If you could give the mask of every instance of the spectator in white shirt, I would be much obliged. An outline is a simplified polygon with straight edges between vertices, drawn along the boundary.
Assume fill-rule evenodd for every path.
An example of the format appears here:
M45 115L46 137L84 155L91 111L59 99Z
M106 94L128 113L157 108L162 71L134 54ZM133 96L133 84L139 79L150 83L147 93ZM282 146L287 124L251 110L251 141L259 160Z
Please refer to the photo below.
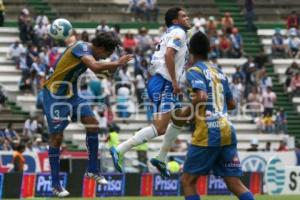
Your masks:
M300 38L298 36L297 30L294 28L292 28L289 33L290 35L290 37L288 39L288 51L289 57L294 58L299 58L300 53L299 49L300 51Z
M142 104L144 102L143 98L143 94L146 86L145 83L145 81L142 75L138 74L136 77L136 81L135 79L136 85L136 92L138 103L138 104Z
M26 51L25 50L23 46L20 42L21 41L17 40L11 45L10 44L9 50L7 54L7 58L10 59L14 60L17 64L18 62L22 52Z
M267 92L262 95L262 101L264 108L264 116L270 115L271 117L273 113L274 103L275 103L277 98L276 94L272 91L272 87L268 86L267 88Z
M37 117L35 116L31 116L30 118L26 120L24 124L23 133L24 137L29 139L30 138L36 133L38 128Z
M241 81L240 78L236 77L236 79L235 77L230 85L230 89L232 92L233 98L237 104L237 105L236 109L232 112L232 115L237 115L241 106L242 100L243 91L244 89L242 83L241 85Z

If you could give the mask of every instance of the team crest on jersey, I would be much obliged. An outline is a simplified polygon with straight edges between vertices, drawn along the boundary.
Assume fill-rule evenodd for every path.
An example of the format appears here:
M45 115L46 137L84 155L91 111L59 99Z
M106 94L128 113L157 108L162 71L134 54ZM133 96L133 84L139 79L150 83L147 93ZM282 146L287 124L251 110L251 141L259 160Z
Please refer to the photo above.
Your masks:
M173 44L179 47L183 44L182 43L180 39L180 38L177 37L173 39Z

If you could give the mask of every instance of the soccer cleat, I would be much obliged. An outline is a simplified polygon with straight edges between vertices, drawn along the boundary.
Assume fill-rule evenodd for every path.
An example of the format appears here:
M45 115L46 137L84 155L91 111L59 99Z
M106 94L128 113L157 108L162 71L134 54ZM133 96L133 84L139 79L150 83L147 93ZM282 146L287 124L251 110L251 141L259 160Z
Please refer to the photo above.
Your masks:
M108 181L105 179L106 178L98 173L85 172L84 176L90 179L94 179L98 184L104 185L108 184Z
M160 173L163 177L170 177L170 173L165 163L155 158L152 158L150 161L153 166L155 166Z
M112 157L113 161L113 162L115 169L121 173L123 172L122 167L123 160L123 156L119 154L119 153L115 147L111 147L110 149L110 153Z
M64 188L60 186L59 186L57 187L52 188L52 190L53 194L54 194L58 197L63 198L61 197L65 197L71 194Z

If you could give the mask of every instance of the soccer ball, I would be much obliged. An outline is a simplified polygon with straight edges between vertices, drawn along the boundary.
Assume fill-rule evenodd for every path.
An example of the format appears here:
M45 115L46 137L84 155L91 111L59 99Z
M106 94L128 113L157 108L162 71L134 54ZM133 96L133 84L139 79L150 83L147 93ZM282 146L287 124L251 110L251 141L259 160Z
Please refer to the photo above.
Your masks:
M64 40L70 36L72 31L72 25L68 20L61 18L55 20L50 24L48 26L48 32L51 37L58 40Z

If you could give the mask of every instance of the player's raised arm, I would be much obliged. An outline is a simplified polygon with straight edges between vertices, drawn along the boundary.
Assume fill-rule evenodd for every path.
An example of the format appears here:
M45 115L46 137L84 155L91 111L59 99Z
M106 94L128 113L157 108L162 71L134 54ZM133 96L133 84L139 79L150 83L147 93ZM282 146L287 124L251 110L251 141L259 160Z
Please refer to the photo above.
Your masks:
M94 72L96 73L100 73L104 71L105 70L110 70L114 71L118 66L126 64L129 61L134 57L131 55L123 55L119 60L112 62L102 62L96 61L94 57L92 56L83 56L81 59L84 64Z
M120 41L112 36L110 33L102 33L97 35L96 36L96 37L92 39L91 44L85 43L79 43L75 45L72 49L72 53L74 57L80 58L84 65L89 68L94 72L96 73L100 73L106 70L114 71L118 66L125 64L134 57L131 55L126 55L122 56L119 60L112 62L98 62L97 60L101 59L105 59L109 57L114 51L118 46L120 43Z

